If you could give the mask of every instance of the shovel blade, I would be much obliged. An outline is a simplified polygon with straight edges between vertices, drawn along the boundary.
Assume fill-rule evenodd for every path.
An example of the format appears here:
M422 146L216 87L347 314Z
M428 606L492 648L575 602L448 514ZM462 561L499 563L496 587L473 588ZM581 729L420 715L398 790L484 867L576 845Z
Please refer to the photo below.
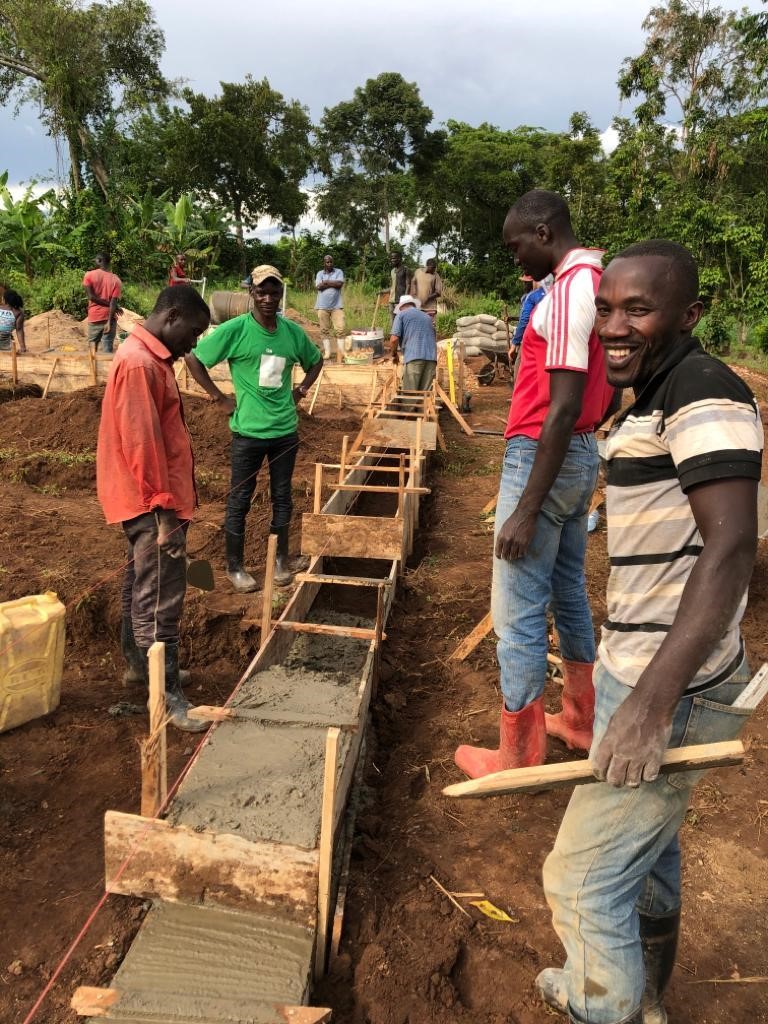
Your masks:
M203 559L188 559L187 564L187 583L191 586L203 591L213 591L215 587L213 572L210 562Z

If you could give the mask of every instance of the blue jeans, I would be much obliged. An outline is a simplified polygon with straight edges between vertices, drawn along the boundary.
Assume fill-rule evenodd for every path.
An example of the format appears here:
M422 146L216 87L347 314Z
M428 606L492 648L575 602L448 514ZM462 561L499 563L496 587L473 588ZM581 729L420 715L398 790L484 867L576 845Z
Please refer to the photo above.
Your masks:
M595 658L594 630L587 597L584 564L586 548L588 507L597 482L599 460L595 438L591 433L573 436L560 471L539 514L534 539L525 557L511 562L493 557L491 610L497 645L501 688L507 710L516 712L542 694L546 679L548 642L546 612L550 605L559 634L561 654L568 661L591 663ZM536 441L523 436L514 436L506 444L495 519L496 534L516 508L528 480L538 446Z
M544 887L554 926L568 956L565 967L570 1009L587 1024L615 1024L633 1013L640 1006L645 982L638 913L661 917L677 911L681 905L679 828L683 822L692 788L706 772L692 771L663 776L634 788L617 788L598 782L577 787L568 805L554 847L544 865ZM715 742L736 738L751 712L730 706L749 681L749 669L745 659L726 681L678 702L669 747ZM595 673L596 704L593 751L600 741L614 712L632 692L598 663Z

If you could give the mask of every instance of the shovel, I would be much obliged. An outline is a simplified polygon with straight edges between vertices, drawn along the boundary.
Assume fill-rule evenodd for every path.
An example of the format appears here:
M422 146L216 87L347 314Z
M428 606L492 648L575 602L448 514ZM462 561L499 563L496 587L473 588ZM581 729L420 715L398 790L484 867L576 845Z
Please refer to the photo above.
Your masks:
M202 559L193 559L187 556L186 559L186 573L187 583L191 586L200 590L209 592L215 590L215 585L213 573L211 565L209 561Z

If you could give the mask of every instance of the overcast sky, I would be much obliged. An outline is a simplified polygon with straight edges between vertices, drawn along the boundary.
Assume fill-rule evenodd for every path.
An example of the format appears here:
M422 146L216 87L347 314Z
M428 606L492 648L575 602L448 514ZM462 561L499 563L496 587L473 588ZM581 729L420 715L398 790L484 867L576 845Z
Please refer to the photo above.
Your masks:
M408 81L416 81L438 124L452 117L475 125L485 121L506 129L526 124L562 131L572 111L585 110L601 131L607 128L615 114L630 112L632 105L620 104L615 83L621 60L642 50L642 23L652 0L547 0L546 4L519 0L440 0L422 4L409 0L374 3L370 0L337 0L331 5L309 0L285 0L271 4L241 0L156 0L154 10L167 39L162 69L170 78L183 78L196 90L214 94L220 81L240 81L247 73L268 78L272 86L307 105L316 120L325 108L351 96L355 87L384 71L399 71ZM11 184L38 178L55 182L66 177L66 163L51 139L46 137L33 107L26 107L15 121L11 110L0 108L1 168L7 167ZM747 0L749 9L760 9L759 0ZM723 1L722 6L734 9L742 5Z

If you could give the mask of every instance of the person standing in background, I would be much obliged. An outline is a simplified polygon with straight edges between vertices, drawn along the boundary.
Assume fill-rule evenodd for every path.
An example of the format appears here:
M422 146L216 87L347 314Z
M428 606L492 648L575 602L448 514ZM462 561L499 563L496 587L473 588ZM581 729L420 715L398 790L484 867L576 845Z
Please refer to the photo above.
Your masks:
M394 250L390 255L391 272L388 304L390 315L391 326L393 326L396 312L395 308L403 296L410 293L412 278L411 270L403 262L402 253ZM380 294L388 294L386 289Z
M88 322L88 342L97 350L101 341L104 353L112 353L116 329L116 321L119 310L118 301L122 292L122 283L119 277L111 272L110 256L106 253L98 253L94 261L95 267L84 274L83 283L88 300L87 318Z
M334 267L333 258L329 253L323 257L323 267L316 275L317 298L315 305L321 331L324 358L329 359L331 355L330 331L333 327L338 352L341 353L341 346L345 331L345 319L342 294L344 279L343 271Z
M0 301L0 351L10 351L12 344L12 333L15 329L19 352L26 353L26 346L24 332L24 324L25 316L23 306L23 298L15 291L8 289Z
M189 280L186 271L186 256L182 253L175 255L175 259L169 273L168 282L169 287L189 284Z
M410 294L419 299L422 311L432 317L433 323L437 314L437 303L443 291L443 282L437 270L437 264L435 258L427 260L424 268L417 269L413 276L410 290Z
M410 294L404 294L398 304L390 340L392 360L396 365L399 360L399 348L402 348L404 367L401 388L405 391L426 391L431 388L435 376L437 361L437 349L433 320L419 308L419 300Z

